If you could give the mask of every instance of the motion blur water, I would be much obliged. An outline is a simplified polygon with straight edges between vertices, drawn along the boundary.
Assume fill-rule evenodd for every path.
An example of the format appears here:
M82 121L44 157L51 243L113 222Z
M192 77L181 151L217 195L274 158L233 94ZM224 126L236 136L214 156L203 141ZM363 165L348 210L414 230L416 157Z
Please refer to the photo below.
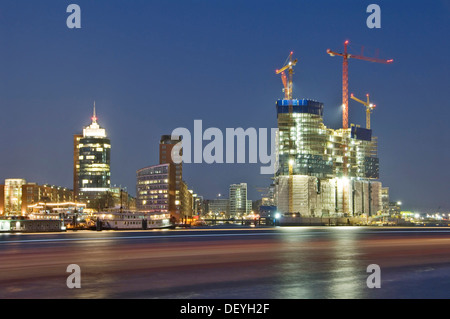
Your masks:
M450 298L450 230L441 229L413 229L350 227L281 227L225 230L211 229L133 232L72 232L52 234L0 234L0 298L214 298L225 299L256 298L279 299L338 298ZM66 285L68 264L78 264L81 268L81 289L69 289ZM381 288L368 289L366 281L369 274L366 270L369 264L378 264L381 268Z

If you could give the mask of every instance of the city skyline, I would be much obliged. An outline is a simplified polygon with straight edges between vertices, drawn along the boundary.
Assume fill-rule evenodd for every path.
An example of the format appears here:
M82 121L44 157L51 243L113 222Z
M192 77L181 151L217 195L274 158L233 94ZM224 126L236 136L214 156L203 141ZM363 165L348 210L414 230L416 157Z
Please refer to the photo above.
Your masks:
M158 162L158 144L160 136L179 126L190 127L195 119L203 119L207 126L225 127L276 127L275 101L282 97L281 82L274 72L292 49L299 58L294 77L294 98L311 98L324 103L324 124L337 129L341 124L340 101L341 71L339 62L326 54L326 48L341 50L346 39L350 40L349 50L358 54L363 43L369 55L380 47L382 56L394 58L395 63L388 67L350 61L350 91L359 97L369 92L377 105L372 118L373 133L379 138L380 178L390 190L392 199L402 201L406 210L448 211L450 206L444 185L448 175L445 165L449 158L446 143L449 135L444 120L449 111L445 106L444 91L449 82L444 54L450 44L440 40L436 25L440 25L443 35L449 28L444 19L450 8L443 2L436 2L424 8L416 1L406 7L381 1L383 24L382 30L371 30L364 26L366 2L346 13L351 17L340 25L335 14L324 24L307 27L308 14L317 17L318 5L302 5L302 27L292 29L299 36L280 34L281 27L264 21L282 8L274 4L263 4L256 13L251 10L251 2L243 4L240 11L232 10L233 6L224 4L180 3L173 15L174 25L172 30L151 32L157 23L163 23L163 4L141 4L132 9L117 2L95 4L79 1L83 14L83 27L80 31L64 29L64 8L57 14L58 6L44 4L23 10L11 2L0 5L3 15L1 37L6 40L6 49L0 56L4 62L4 77L0 91L5 112L2 123L4 139L1 146L5 153L0 162L0 179L19 178L68 187L72 186L72 134L87 124L95 99L99 121L108 131L114 150L111 160L111 184L124 186L135 195L136 170ZM193 189L206 198L214 198L216 193L225 193L229 185L244 182L249 184L249 197L256 201L260 194L254 189L270 185L270 177L259 175L259 165L241 164L225 164L207 165L186 164L183 172ZM252 23L242 20L243 35L238 35L238 26L229 33L225 28L235 26L225 17L218 19L221 10L235 18L247 14ZM350 102L350 122L364 126L365 120L363 106ZM199 17L198 25L190 25L191 41L179 35L192 17L182 14L183 10ZM6 31L4 25L11 23L8 12L19 18L15 30ZM113 24L122 9L125 19ZM394 16L403 15L402 25L396 24ZM326 34L325 30L334 24L338 30ZM345 11L336 4L327 4L331 9ZM145 19L139 8L145 9L150 18ZM41 83L37 81L45 69L46 76ZM295 24L286 19L286 26L293 28ZM50 44L55 51L49 51L45 44ZM31 51L40 63L36 65ZM32 40L38 34L40 41ZM406 38L397 41L400 34ZM33 31L25 26L34 25ZM10 117L17 121L4 121ZM107 15L104 7L111 9ZM159 17L151 15L156 10Z
M448 191L450 152L450 111L446 94L450 83L450 39L450 0L425 1L355 0L330 1L268 0L133 0L20 1L4 0L0 2L0 145L0 299L142 299L154 309L164 308L164 317L287 317L309 300L408 299L448 299L450 295L450 197Z

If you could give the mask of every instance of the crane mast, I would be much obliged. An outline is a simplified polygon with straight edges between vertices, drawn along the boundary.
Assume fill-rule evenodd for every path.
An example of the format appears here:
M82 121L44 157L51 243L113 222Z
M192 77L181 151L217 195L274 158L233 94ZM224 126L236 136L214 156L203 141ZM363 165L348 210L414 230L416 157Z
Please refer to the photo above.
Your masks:
M366 94L367 100L366 102L363 101L357 98L352 94L351 95L351 99L352 99L366 106L366 127L367 129L371 129L370 115L375 107L377 106L373 104L371 104L369 98L369 94Z
M342 105L343 115L342 119L343 119L342 125L343 129L348 129L348 59L352 58L366 61L385 64L389 64L393 62L393 59L388 59L388 60L376 58L368 57L361 55L355 55L349 54L347 48L349 42L348 40L344 42L344 53L339 53L328 49L327 52L330 56L343 56L343 68L342 91Z
M285 94L285 99L289 99L288 100L292 99L293 77L293 67L297 64L298 60L298 59L293 60L293 52L291 51L289 56L286 61L284 65L281 69L276 69L276 74L281 74L282 81L284 86L283 90ZM284 71L285 71L288 70L288 77L286 77L286 75Z

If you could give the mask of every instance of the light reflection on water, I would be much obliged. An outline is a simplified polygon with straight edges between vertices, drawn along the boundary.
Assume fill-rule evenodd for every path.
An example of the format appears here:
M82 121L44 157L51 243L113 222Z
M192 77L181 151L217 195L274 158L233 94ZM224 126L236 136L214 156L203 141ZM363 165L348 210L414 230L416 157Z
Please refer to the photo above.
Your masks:
M284 229L282 238L283 246L283 251L279 256L279 263L277 271L279 272L278 283L273 298L294 299L323 298L362 298L364 294L364 289L367 289L364 274L366 267L358 257L361 253L358 246L359 233L355 231L356 227L337 227L324 230L313 227L296 227Z
M366 284L365 277L360 275L365 271L367 266L362 264L361 260L359 257L361 254L358 242L360 235L356 230L358 228L344 227L334 228L332 234L333 238L332 242L333 246L334 255L331 259L332 268L330 274L329 294L328 298L349 298L351 299L363 297L364 292L367 288Z
M362 227L287 227L277 229L271 233L252 236L240 236L236 233L217 233L203 233L197 238L171 237L155 239L121 238L109 238L116 233L89 233L89 237L99 237L91 241L67 241L35 243L4 243L0 252L3 270L0 297L85 298L258 298L275 299L346 298L389 298L427 296L449 297L450 277L446 276L450 268L450 239L441 234L431 238L401 232L378 232ZM65 283L67 264L78 263L82 269L82 290L68 290ZM365 271L370 263L379 263L382 268L382 289L368 289L365 283L369 274ZM189 232L191 237L197 232ZM66 234L71 237L77 234Z

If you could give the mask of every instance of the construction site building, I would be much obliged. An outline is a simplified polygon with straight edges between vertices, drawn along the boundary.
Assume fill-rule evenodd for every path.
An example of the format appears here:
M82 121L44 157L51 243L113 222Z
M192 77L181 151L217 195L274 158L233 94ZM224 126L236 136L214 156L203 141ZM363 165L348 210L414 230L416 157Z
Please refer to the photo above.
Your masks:
M379 161L377 155L377 138L372 136L372 130L353 125L349 128L336 130L326 127L323 123L323 103L311 100L283 99L276 102L279 136L277 153L279 166L275 176L275 201L279 212L286 213L299 213L305 216L326 216L341 215L345 216L374 215L382 208L382 188L379 180Z

